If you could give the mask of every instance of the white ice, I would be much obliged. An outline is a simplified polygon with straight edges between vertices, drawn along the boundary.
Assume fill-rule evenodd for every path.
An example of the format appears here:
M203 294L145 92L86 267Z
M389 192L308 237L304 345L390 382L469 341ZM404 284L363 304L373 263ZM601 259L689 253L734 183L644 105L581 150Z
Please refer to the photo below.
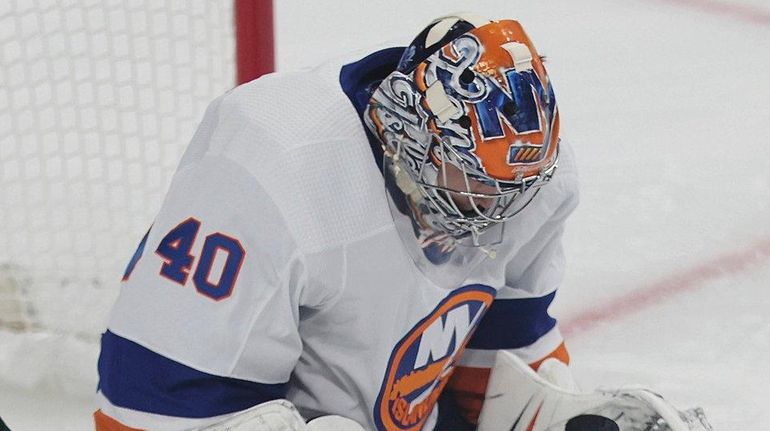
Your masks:
M569 266L566 282L552 311L565 322L611 299L639 290L770 237L770 1L687 0L481 1L415 1L361 2L357 1L317 2L280 0L276 6L279 69L286 70L314 64L331 56L390 40L405 44L429 19L446 12L469 9L494 18L514 17L522 21L547 61L562 113L562 134L573 143L581 170L582 203L568 225L566 244ZM578 380L586 388L634 383L652 387L680 405L702 405L718 431L764 431L769 429L770 377L770 259L760 255L750 266L696 283L692 289L660 298L660 303L576 333L568 342ZM13 430L90 430L90 392L69 398L5 389L0 392L0 413Z

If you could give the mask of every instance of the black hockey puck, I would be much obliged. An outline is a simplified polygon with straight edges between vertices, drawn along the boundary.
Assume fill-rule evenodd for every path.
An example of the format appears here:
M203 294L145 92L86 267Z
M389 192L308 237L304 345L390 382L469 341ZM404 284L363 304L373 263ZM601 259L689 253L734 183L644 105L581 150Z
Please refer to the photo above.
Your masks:
M566 425L565 431L620 431L619 427L616 422L611 419L602 416L594 415L580 415L569 420Z

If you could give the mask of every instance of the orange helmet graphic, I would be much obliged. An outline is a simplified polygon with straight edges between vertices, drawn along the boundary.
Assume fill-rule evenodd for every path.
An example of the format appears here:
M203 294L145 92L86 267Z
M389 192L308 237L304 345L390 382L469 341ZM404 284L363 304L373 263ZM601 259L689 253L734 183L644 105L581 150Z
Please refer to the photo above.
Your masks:
M554 173L558 156L559 113L550 80L540 57L520 24L514 20L488 21L465 15L443 17L430 24L404 52L397 70L384 79L371 98L365 119L372 132L380 138L386 153L386 175L393 175L398 186L413 202L413 209L423 208L414 217L426 227L447 233L456 238L481 231L491 224L507 220L523 208Z

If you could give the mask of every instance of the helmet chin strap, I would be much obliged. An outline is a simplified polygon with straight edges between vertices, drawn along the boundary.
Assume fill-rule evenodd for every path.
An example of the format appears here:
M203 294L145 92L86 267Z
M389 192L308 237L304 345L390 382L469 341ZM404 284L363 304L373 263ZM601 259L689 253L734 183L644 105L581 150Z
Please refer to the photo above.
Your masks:
M487 247L479 245L477 247L482 251L491 259L496 259L497 255L497 251L494 249Z

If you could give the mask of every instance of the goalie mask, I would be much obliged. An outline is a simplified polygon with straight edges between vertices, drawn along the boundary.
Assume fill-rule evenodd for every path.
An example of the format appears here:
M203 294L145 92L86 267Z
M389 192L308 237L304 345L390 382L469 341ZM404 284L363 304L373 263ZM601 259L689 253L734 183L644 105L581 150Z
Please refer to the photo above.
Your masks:
M385 177L406 196L414 221L421 229L442 233L456 240L471 237L474 245L479 245L479 237L490 226L508 220L523 209L555 172L558 153L559 118L555 97L542 61L520 24L513 20L489 21L466 15L439 18L421 32L403 54L397 69L383 80L370 99L365 118L368 127L381 141L385 154Z

